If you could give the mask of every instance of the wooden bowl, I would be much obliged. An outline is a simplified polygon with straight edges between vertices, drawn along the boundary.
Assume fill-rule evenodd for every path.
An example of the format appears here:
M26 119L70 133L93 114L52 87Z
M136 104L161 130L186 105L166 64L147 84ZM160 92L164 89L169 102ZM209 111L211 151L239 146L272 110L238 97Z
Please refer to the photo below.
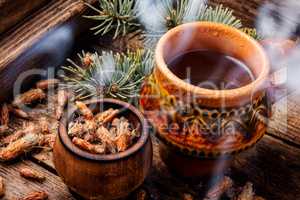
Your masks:
M127 103L111 99L104 99L102 100L90 101L85 103L96 113L109 108L121 109L120 116L125 116L135 127L139 127L141 134L134 145L127 150L116 154L100 155L89 153L80 149L73 144L67 133L67 128L68 122L74 118L77 110L74 106L66 112L60 123L59 133L54 146L53 154L55 167L58 173L62 178L66 185L73 191L83 197L89 199L114 199L121 198L126 196L142 184L150 169L152 162L152 144L149 135L147 122L141 113L135 108Z

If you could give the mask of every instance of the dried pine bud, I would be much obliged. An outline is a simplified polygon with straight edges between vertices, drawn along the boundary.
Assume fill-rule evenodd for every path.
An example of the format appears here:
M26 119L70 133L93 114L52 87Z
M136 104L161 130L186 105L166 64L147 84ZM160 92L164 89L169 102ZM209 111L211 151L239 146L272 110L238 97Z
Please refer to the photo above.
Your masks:
M0 198L4 196L5 194L5 185L4 180L0 175Z
M93 62L92 57L90 53L87 53L83 58L82 63L84 68L86 68L90 66Z
M46 177L44 175L37 171L27 168L21 168L19 171L20 175L25 178L28 179L29 179L41 182L45 181Z
M84 124L84 128L85 132L92 133L94 133L96 131L97 127L97 125L95 121L93 120L86 120Z
M119 152L123 152L123 151L127 150L128 146L129 147L131 140L130 141L130 136L126 134L121 134L123 135L118 136L115 141L116 143L118 153Z
M219 200L222 195L223 194L233 186L233 182L230 177L225 176L222 180L217 183L210 189L209 190L204 200Z
M24 154L25 153L30 152L34 147L39 145L42 142L43 138L44 137L38 136L39 135L32 133L30 133L28 134L14 142L10 143L7 147L3 148L0 152L0 160L3 161L10 161Z
M18 108L12 107L14 106L10 106L8 107L10 112L12 112L15 116L26 119L30 118L29 114L22 110Z
M35 191L33 192L32 192L28 194L24 197L19 199L20 200L47 200L48 198L48 194L46 192L42 191Z
M46 134L50 133L50 130L49 125L50 127L49 120L45 117L43 117L38 120L39 126L39 130L40 128L41 133Z
M98 139L98 140L102 141L103 144L105 144L107 150L111 153L115 153L117 152L116 149L117 149L116 144L114 140L115 138L104 126L100 126L97 130L96 132L96 136Z
M2 138L1 143L3 145L7 145L13 142L14 142L25 135L27 133L23 130L19 130L9 135L4 138Z
M137 192L136 196L137 198L135 199L140 200L146 200L147 196L147 194L145 190L141 189Z
M94 118L97 123L107 123L113 120L113 119L119 112L119 110L117 109L113 109L111 108L103 112L97 114Z
M247 182L245 186L244 186L242 191L238 196L236 199L237 200L254 200L254 196L255 194L253 190L253 184L249 182Z
M94 143L92 142L98 142L99 141L95 136L95 134L87 133L83 136L83 138L84 140L90 142Z
M93 118L93 114L91 110L89 109L85 103L78 101L75 102L75 103L77 107L81 113L84 117L85 119L89 119L89 120Z
M15 106L19 107L25 104L30 104L38 100L41 100L46 98L46 94L40 89L32 89L22 94L17 96L14 100L12 104Z
M123 117L122 117L116 127L117 127L117 136L119 136L125 134L131 135L130 132L130 127L129 129L130 124L129 124L128 120Z
M74 137L72 140L73 144L74 144L81 149L87 151L91 153L97 154L101 154L105 153L105 148L100 148L100 145L94 145L80 138Z
M9 122L9 110L7 104L3 104L1 111L1 118L0 120L2 125L4 125L8 126Z
M57 107L55 111L55 116L58 121L61 117L63 113L65 105L67 104L69 97L69 95L67 91L63 90L59 90L57 96L58 101L57 103Z
M82 137L84 134L85 133L84 126L82 123L78 122L71 122L69 125L68 131L68 135L72 137Z
M42 89L43 90L57 87L59 83L59 80L57 79L49 79L45 80L42 80L38 82L37 82L36 86L38 89Z
M115 127L117 127L119 124L120 123L120 119L118 118L114 118L111 125Z
M194 199L192 195L187 193L184 193L183 196L183 200L193 200Z
M5 125L1 125L0 128L0 136L3 136L1 135L6 134L9 129L9 127Z
M56 137L56 135L52 134L47 134L49 135L45 135L42 145L50 148L53 149L55 143Z

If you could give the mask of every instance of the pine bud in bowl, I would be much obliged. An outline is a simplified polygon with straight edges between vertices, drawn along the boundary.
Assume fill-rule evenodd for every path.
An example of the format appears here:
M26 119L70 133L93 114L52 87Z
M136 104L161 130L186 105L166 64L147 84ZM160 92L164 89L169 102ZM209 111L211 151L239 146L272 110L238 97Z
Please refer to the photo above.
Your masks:
M68 187L73 191L83 197L89 199L115 199L124 197L134 190L142 184L150 169L152 161L152 146L147 123L142 114L130 104L112 99L103 99L84 102L76 102L75 105L68 109L61 121L59 129L59 135L56 140L53 151L56 170Z

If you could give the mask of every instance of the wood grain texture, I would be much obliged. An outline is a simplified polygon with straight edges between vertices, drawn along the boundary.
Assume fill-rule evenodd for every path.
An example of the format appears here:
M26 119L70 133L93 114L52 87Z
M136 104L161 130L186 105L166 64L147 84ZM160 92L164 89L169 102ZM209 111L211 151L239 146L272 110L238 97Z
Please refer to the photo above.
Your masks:
M265 136L254 148L239 155L232 166L232 172L231 170L232 177L238 179L243 182L248 181L252 181L256 188L257 192L267 199L274 200L283 200L300 199L300 149L291 146L281 141L269 136Z
M34 163L30 161L25 161L12 164L0 164L0 175L4 178L6 187L6 193L3 199L7 200L16 199L20 198L29 193L33 191L44 191L48 193L50 199L54 200L63 199L69 200L74 199L67 188L63 183L59 177L55 175ZM42 183L30 181L20 177L18 170L23 167L27 167L39 171L42 175L46 176L46 180Z
M45 0L29 0L31 1L25 0L18 0L14 1L8 0L0 0L0 11L1 9L0 16L0 33L1 33L5 31L10 28L23 19L35 10L37 9L49 1Z
M86 21L83 23L74 23L74 19L78 18L82 19L81 13L85 11L87 7L82 0L58 0L48 4L33 15L32 15L30 19L13 31L5 33L0 39L0 84L9 86L3 88L0 91L0 101L6 100L11 97L15 82L22 73L34 69L43 68L45 69L60 65L65 59L68 53L72 49L74 42L74 38L77 33L88 29ZM29 81L34 77L27 78L23 85L29 85ZM97 0L89 0L85 2L93 3ZM57 26L61 24L65 26Z
M299 118L300 114L300 91L293 93L286 98L283 99L273 105L273 115L269 125L268 132L270 135L286 140L291 143L293 143L297 145L300 145L300 122Z
M15 31L11 34L7 35L7 37L4 36L0 43L1 50L0 53L0 70L4 68L6 65L17 57L28 48L32 46L34 42L36 42L48 31L54 27L65 22L72 17L81 13L87 8L81 0L59 0L47 5L41 9L36 14L32 16L30 20L22 25ZM89 0L90 4L96 0Z

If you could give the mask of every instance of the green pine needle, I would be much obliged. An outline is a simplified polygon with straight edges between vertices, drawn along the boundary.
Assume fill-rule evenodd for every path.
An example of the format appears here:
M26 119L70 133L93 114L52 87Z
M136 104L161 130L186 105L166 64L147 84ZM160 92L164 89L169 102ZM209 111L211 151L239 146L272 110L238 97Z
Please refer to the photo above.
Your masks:
M71 60L68 60L71 66L62 67L65 71L67 75L61 75L65 82L63 85L66 88L71 89L76 93L76 98L81 100L93 97L111 97L127 101L132 100L138 97L142 83L145 77L152 72L153 64L153 55L151 51L141 50L134 52L127 52L127 54L119 53L114 54L111 52L102 52L102 56L96 53L92 54L81 53L83 54L78 56L80 57L82 66L78 65ZM84 57L89 56L92 62L88 68L84 69Z
M89 4L85 4L93 10L98 13L97 15L87 16L83 17L94 20L99 21L99 25L96 26L90 29L94 31L96 35L99 34L104 35L113 32L113 39L115 39L119 36L124 36L129 33L138 30L140 25L137 21L137 12L135 6L134 0L99 0L99 9Z

